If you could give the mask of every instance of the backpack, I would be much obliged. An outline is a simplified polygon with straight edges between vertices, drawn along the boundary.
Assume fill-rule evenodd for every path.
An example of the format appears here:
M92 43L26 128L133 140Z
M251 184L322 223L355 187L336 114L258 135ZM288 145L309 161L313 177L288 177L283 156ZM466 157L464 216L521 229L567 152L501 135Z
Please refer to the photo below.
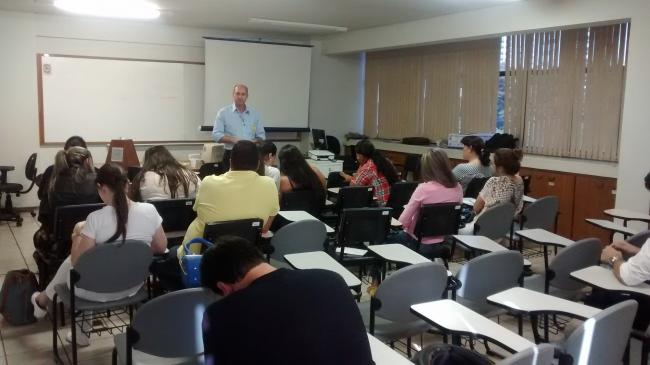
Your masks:
M482 355L468 349L459 346L447 344L437 344L426 347L415 355L412 361L418 365L492 365L491 361Z
M30 271L26 269L8 271L0 293L0 312L8 323L17 326L29 324L36 322L36 319L33 314L34 309L31 303L31 297L33 293L37 291L38 285L35 275Z

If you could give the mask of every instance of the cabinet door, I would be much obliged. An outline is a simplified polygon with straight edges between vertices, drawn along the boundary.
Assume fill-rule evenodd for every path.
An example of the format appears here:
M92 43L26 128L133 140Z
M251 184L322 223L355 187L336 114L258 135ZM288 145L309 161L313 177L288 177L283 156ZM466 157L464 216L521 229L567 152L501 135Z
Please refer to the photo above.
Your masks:
M535 198L539 198L551 195L559 197L559 214L557 221L556 233L565 237L572 237L573 210L574 200L574 196L575 176L570 174L542 170L522 169L520 175L531 175L530 191L529 195Z
M587 218L604 219L611 220L611 217L606 216L602 211L615 207L615 201L616 179L583 175L576 175L575 204L573 222L573 235L574 239L579 239L593 237L599 238L604 245L609 244L609 231L594 226L584 221Z

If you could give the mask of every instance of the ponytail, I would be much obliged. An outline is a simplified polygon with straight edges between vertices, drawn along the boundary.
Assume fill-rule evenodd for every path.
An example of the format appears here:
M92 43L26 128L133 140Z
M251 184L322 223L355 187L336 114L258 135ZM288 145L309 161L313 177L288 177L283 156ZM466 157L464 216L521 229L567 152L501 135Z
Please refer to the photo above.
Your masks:
M369 140L365 139L358 142L355 148L355 152L364 156L372 160L376 167L378 172L386 178L389 184L393 184L399 180L398 174L395 168L392 163L385 158L380 152L375 149L373 144Z
M481 164L486 167L490 165L490 153L487 149L484 141L482 138L475 136L466 136L461 139L461 143L465 146L469 147L478 157Z
M113 201L111 202L116 214L116 231L108 242L116 241L121 236L123 244L126 238L128 217L128 199L126 190L128 182L127 175L122 167L113 163L109 163L102 166L99 170L96 180L97 184L108 187L113 193Z

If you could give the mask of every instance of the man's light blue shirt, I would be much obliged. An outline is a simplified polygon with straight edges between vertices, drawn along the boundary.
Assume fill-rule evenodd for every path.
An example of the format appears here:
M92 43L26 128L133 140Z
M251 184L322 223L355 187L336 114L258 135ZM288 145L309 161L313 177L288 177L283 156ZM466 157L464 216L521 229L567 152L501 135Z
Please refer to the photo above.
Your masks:
M216 143L224 136L233 136L241 139L252 140L256 138L265 139L265 132L264 127L257 112L247 106L245 112L239 112L234 104L224 107L219 110L215 119L212 134ZM232 150L233 144L228 143L224 145L227 150Z

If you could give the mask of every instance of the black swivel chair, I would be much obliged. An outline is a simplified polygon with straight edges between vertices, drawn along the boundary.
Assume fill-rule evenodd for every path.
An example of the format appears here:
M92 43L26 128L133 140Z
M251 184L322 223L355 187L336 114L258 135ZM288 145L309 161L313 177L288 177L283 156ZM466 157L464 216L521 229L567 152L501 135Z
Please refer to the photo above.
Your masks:
M53 233L54 237L52 250L50 255L43 252L35 251L33 255L38 267L39 275L39 286L42 290L49 283L63 261L70 255L71 245L72 244L71 237L75 225L79 222L85 221L89 214L104 207L103 203L71 205L56 208L54 215L54 222Z
M461 203L439 203L437 204L424 204L420 209L420 214L414 231L418 244L418 251L421 251L423 237L431 237L444 236L446 241L447 237L458 233L460 223ZM448 260L451 259L453 250L444 242L436 245L437 251L430 254L425 254L430 258L434 258L438 257L444 260L445 266L448 266Z
M362 266L377 262L376 258L367 253L363 256L350 255L346 255L345 248L357 248L366 249L365 245L380 244L385 243L389 233L391 220L391 208L351 208L342 210L336 241L334 245L330 247L329 253L344 266ZM337 248L340 252L335 252Z
M181 244L188 226L193 222L197 215L193 208L195 199L193 198L182 198L180 199L175 199L153 200L147 201L155 207L158 213L162 218L162 227L166 234L168 241L168 247L172 247Z
M226 172L226 169L224 163L206 163L202 165L201 166L199 170L199 175L200 179L204 179L206 176L215 175L220 175Z
M407 180L409 171L411 172L413 177L413 181L418 181L420 178L420 162L421 156L414 154L408 154L404 166L404 175L402 179Z
M419 183L415 182L400 181L393 184L390 189L390 194L389 198L387 202L387 207L393 208L392 214L394 218L398 219L404 209L404 205L408 203L413 193L417 187Z
M477 198L479 194L483 188L489 178L487 177L474 177L468 184L465 191L464 196L465 197L473 198Z
M257 218L252 219L245 219L206 223L204 231L204 238L209 241L214 242L221 236L229 235L243 238L256 245L260 242L262 227L263 229L263 220Z
M322 218L326 224L333 226L337 226L342 210L352 208L356 208L373 207L373 188L366 186L346 186L340 188L336 201L332 208L332 212L327 212L322 214Z
M325 201L325 194L316 194L311 190L297 190L295 191L282 193L280 201L280 209L283 211L293 211L298 210L307 212L315 217L319 217L324 207Z
M14 170L14 166L0 166L0 202L1 200L2 194L6 194L5 205L0 211L0 221L16 221L17 226L21 226L23 220L19 213L14 210L11 195L14 194L18 197L22 194L28 193L34 186L37 173L36 162L37 154L33 152L28 159L25 169L25 176L31 183L27 189L23 191L23 185L16 183L7 183L7 177L8 171ZM35 212L31 211L30 213L34 218Z

